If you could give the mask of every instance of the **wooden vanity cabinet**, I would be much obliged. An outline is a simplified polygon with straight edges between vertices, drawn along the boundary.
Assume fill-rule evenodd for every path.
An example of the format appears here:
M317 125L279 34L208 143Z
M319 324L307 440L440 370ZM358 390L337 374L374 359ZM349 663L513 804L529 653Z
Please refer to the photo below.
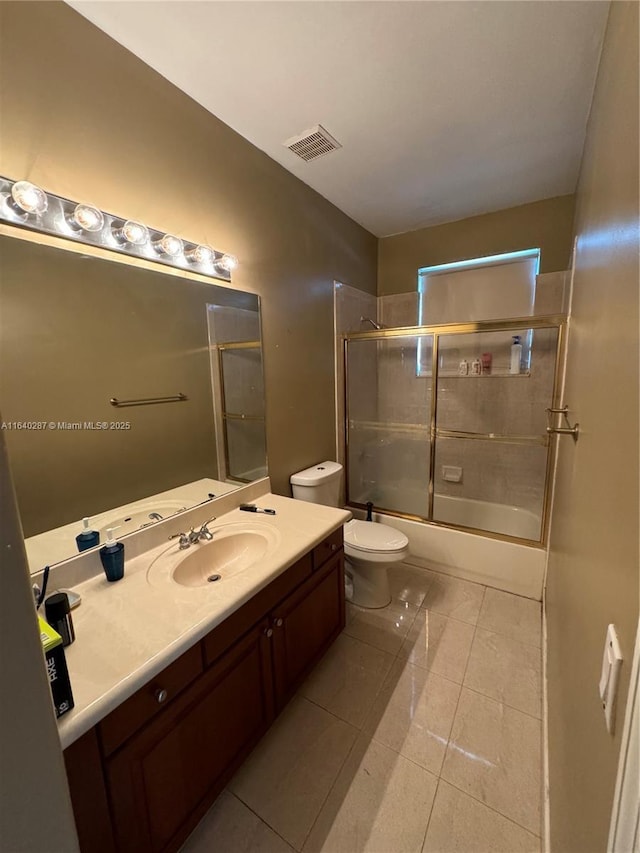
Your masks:
M336 638L344 626L344 590L343 557L341 552L336 554L304 584L288 596L271 614L275 696L277 711L281 710L302 680Z
M273 718L273 702L270 643L267 636L268 624L265 620L246 635L163 713L131 739L115 756L105 763L107 786L110 796L117 849L123 853L155 852L177 849L210 805L232 771L238 766L269 726Z
M63 753L68 784L71 796L80 850L85 853L116 853L116 849L105 783L100 746L96 727L94 727L69 746Z
M344 627L344 578L341 528L318 545L204 638L65 751L69 784L82 853L170 853L177 851L241 763L269 727L273 719ZM88 797L86 780L91 778L91 791Z

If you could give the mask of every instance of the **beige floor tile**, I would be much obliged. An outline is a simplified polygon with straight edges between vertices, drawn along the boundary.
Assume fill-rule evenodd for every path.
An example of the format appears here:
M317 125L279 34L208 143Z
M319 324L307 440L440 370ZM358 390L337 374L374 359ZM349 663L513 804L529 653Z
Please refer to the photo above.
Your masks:
M417 765L377 742L368 740L363 736L356 743L304 847L305 853L415 853L420 851L434 798L437 782L436 777Z
M229 784L229 789L296 849L300 849L357 735L357 730L316 705L301 697L295 697Z
M388 571L389 583L393 600L405 601L416 606L421 606L434 577L431 572L403 564L390 566Z
M466 686L507 705L539 718L541 717L541 651L537 647L517 642L509 637L477 628L473 642L464 682Z
M541 646L541 602L493 589L487 589L478 622L479 626L487 630L506 635L518 641L537 646Z
M411 663L430 670L451 680L462 683L470 652L475 629L473 625L455 620L429 610L420 609L399 652L399 657L407 659Z
M459 685L426 670L401 660L396 660L367 718L363 731L388 747L396 751L438 776L441 769L457 705L460 689Z
M224 850L230 853L293 853L293 848L275 833L249 809L233 795L227 792L223 792L205 816L181 849L181 853L219 853Z
M541 727L540 721L463 687L441 773L443 778L535 834L540 831L540 783Z
M375 697L381 687L394 659L392 655L343 633L339 637L302 686L299 693L360 729Z
M396 601L381 609L367 609L348 604L347 611L347 623L344 631L351 636L368 643L393 655L397 655L418 611L417 607L406 602Z
M540 839L501 815L440 779L423 850L423 853L540 853Z
M421 606L421 607L475 625L478 619L485 589L482 585L440 574L434 572L433 581Z

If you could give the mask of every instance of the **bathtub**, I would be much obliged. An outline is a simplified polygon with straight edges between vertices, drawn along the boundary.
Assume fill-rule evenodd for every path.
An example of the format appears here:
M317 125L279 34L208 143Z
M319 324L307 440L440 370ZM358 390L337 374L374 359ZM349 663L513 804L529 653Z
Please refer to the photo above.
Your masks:
M439 522L497 532L517 538L535 540L539 539L541 517L530 511L515 506L449 496L435 495L434 500L434 519Z
M405 562L420 567L434 570L541 601L546 558L545 548L505 541L426 522L408 520L380 512L373 517L403 532L409 538L410 555ZM440 522L501 531L507 535L522 538L538 539L540 518L533 512L502 504L445 496L436 496L434 500L434 515ZM424 514L425 497L423 493L412 495L410 490L402 489L402 500L399 504L391 495L398 487L381 489L379 485L375 490L375 503L384 506L402 506L402 511L415 514ZM364 517L359 511L355 510L354 515Z

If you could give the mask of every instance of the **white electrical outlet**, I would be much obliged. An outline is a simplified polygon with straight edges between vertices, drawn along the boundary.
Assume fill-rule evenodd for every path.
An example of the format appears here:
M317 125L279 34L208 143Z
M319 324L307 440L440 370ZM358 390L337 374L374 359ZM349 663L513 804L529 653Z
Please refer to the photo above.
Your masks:
M599 692L603 707L606 726L609 733L613 734L615 722L615 709L619 674L622 661L622 656L615 626L611 623L607 629L601 675L599 685Z

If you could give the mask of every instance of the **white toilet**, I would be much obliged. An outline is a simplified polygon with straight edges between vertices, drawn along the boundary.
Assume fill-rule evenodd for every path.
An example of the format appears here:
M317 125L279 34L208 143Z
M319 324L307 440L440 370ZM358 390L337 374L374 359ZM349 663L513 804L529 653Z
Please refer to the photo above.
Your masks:
M347 580L352 583L352 593L349 597L354 604L367 608L382 608L391 601L387 569L392 564L404 560L408 554L408 540L405 535L386 524L353 520L344 525L344 544ZM339 503L342 467L339 463L327 461L292 475L290 479L294 498L319 504L338 507Z

